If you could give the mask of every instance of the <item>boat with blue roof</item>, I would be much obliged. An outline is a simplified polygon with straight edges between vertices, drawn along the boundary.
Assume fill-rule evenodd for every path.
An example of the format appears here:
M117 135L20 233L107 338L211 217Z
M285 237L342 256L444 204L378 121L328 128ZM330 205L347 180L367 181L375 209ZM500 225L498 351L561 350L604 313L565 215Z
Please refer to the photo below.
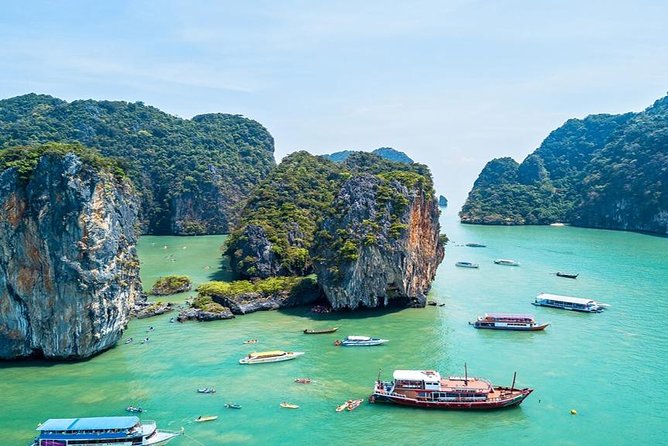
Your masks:
M114 446L162 446L183 433L159 430L155 421L142 421L136 416L116 417L68 418L60 419L50 419L39 425L37 429L39 434L35 439L31 446L99 446L103 445Z

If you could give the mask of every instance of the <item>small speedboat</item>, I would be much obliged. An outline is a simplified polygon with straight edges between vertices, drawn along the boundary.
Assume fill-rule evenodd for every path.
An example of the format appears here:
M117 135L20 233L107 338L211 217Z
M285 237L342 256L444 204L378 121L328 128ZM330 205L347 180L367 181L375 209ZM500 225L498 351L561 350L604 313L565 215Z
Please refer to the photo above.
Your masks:
M195 419L196 422L202 422L213 421L219 418L217 417L219 416L200 416Z
M563 277L566 278L575 279L577 278L579 274L573 273L558 272L555 274L559 277Z
M207 387L203 388L198 388L197 391L198 393L207 394L211 394L216 393L216 392L215 388L211 387Z
M460 261L455 264L457 267L468 268L479 268L479 264L471 263L473 262L464 261Z
M309 384L313 381L309 378L295 378L294 381L296 383L305 384Z
M280 407L288 409L297 409L301 406L298 405L286 402L281 402L280 405Z
M319 334L332 333L337 331L339 327L330 327L332 328L320 329L305 329L302 331L306 334Z
M124 409L128 412L135 413L142 413L143 411L144 410L140 407L136 406L129 406Z
M340 341L336 340L335 345L346 346L372 346L381 345L389 342L389 340L364 336L347 336L346 338Z
M507 266L520 266L519 262L516 261L511 259L497 259L493 261L495 264Z
M225 406L226 408L233 409L241 409L242 407L241 405L233 403L226 403Z
M254 352L249 354L245 357L239 360L239 364L254 364L275 362L279 362L294 359L304 354L304 352L296 352L274 351L269 351L265 352Z

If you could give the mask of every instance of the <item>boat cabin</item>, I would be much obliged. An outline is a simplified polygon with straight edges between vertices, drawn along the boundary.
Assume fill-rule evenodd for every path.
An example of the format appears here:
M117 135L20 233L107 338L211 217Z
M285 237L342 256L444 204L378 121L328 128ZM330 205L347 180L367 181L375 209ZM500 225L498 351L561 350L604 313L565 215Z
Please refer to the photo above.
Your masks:
M540 306L546 306L570 310L589 312L599 312L603 311L603 306L597 302L591 299L568 296L564 296L546 293L540 293L532 304Z
M283 356L287 354L287 352L283 351L267 351L265 352L254 352L249 354L248 357L250 359L256 359L267 358Z
M395 370L393 376L395 388L408 389L440 390L441 382L441 377L438 372L430 370L425 371L407 370Z

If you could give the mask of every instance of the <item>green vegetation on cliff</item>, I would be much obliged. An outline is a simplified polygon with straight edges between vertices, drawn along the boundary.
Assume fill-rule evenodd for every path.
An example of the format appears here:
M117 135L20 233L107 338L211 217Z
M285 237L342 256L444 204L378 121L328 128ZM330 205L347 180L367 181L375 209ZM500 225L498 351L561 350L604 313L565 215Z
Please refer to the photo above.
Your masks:
M275 164L273 158L273 138L262 125L238 115L215 114L199 115L187 121L138 102L79 100L70 103L45 95L30 94L0 101L0 148L39 144L49 142L79 143L96 148L104 155L121 159L141 195L143 230L148 233L163 234L225 233L238 216L238 204L247 198L254 185L264 177Z
M373 150L371 153L389 161L405 163L409 164L415 162L410 157L403 152L388 147L384 147ZM350 150L345 150L326 155L325 157L337 163L343 162L350 156L355 153L367 153L363 152Z
M594 227L668 233L668 135L668 98L663 98L643 112L618 115L595 115L582 119L571 119L548 136L539 148L520 164L509 158L494 159L487 164L476 181L460 214L462 221L468 223L501 224L546 224L559 221Z
M389 209L392 219L392 234L397 237L405 228L398 220L410 202L406 197L406 190L422 189L433 195L433 184L428 168L424 165L391 162L369 153L359 152L352 153L343 163L337 164L324 157L314 156L304 152L297 152L285 158L255 190L242 213L241 224L232 232L227 244L227 252L230 256L233 269L245 277L268 277L276 275L304 275L313 271L313 245L318 232L322 221L337 210L331 206L345 182L356 176L367 175L373 177L377 187L377 209ZM343 231L331 242L339 247L342 256L353 256L357 245L351 245ZM369 220L370 230L364 243L374 243L373 228L378 224Z
M47 143L34 146L20 147L11 147L4 150L0 151L0 172L10 168L16 168L19 176L24 181L29 181L42 156L63 156L69 153L73 153L81 160L83 164L90 166L98 170L106 170L118 177L125 177L125 172L120 163L116 160L104 157L96 150L85 147L80 144Z

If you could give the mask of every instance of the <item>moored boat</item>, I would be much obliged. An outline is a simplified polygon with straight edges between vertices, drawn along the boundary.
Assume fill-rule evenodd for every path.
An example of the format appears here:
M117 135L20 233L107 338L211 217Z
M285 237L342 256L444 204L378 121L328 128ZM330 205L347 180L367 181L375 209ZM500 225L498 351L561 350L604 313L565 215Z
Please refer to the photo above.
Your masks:
M162 446L183 433L158 430L155 421L141 421L135 416L127 416L123 417L104 417L82 418L50 419L39 425L37 429L39 433L32 446L67 446L71 445L86 446L96 446L108 444L147 446Z
M294 359L304 354L304 352L297 352L275 351L268 351L266 352L254 352L249 354L245 357L239 360L239 364L254 364L265 363L278 362L290 360Z
M202 422L213 421L219 418L217 417L219 416L200 416L195 419L196 422Z
M544 306L580 312L602 312L607 305L588 298L582 298L545 293L540 293L531 304L538 306Z
M477 243L467 243L466 246L469 247L478 247L482 248L486 247L486 245Z
M296 383L305 384L309 384L313 381L309 378L295 378L294 381Z
M575 279L577 278L579 274L573 273L558 272L555 274L559 277L563 277L566 278Z
M519 331L540 331L545 329L550 324L548 323L539 324L535 320L534 315L528 314L494 313L487 313L483 316L479 316L475 322L470 322L475 328L482 329L508 330Z
M348 346L372 346L381 345L385 343L389 342L389 340L364 336L348 336L344 339L336 342L335 345Z
M339 327L330 327L332 328L320 329L305 329L302 331L306 334L321 334L332 333L337 331Z
M495 259L494 262L495 264L507 266L520 266L519 262L516 261L511 259Z
M226 408L235 409L241 409L242 407L241 405L233 403L227 403L224 405Z
M466 261L460 261L455 264L457 267L470 268L475 269L479 268L479 264L474 263Z
M513 377L513 383L510 387L500 386L493 386L488 380L468 376L443 378L438 372L431 370L394 370L393 381L385 382L379 379L375 385L373 393L369 398L370 402L388 402L400 405L424 408L451 410L487 410L519 406L534 390L530 388L519 389L514 387L516 377Z
M197 391L198 393L207 394L211 394L216 393L216 389L212 387L206 387L204 388L198 388Z
M142 413L143 411L143 409L141 407L137 406L127 406L125 410L128 412L135 413Z
M282 402L278 405L280 405L280 407L290 409L297 409L301 406L298 405L286 402Z

